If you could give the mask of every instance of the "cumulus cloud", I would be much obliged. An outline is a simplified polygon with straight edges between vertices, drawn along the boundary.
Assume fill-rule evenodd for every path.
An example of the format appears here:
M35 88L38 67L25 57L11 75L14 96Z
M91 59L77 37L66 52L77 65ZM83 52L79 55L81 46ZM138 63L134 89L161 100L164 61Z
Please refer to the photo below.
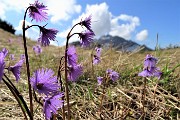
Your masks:
M140 31L140 32L136 34L136 40L142 41L147 39L148 35L148 31L147 30L144 30Z
M115 17L111 19L111 29L110 33L109 31L110 35L114 36L118 36L122 37L126 39L131 39L131 36L134 31L135 31L136 27L140 25L140 21L138 17L136 16L132 16L124 14L120 14L122 15ZM121 24L119 23L124 22Z
M50 20L52 23L56 23L61 20L68 20L72 17L70 16L76 13L80 13L81 11L81 5L77 4L76 1L77 0L67 0L69 1L65 0L43 0L46 6L47 4L48 8L48 13L51 17Z
M78 18L73 20L72 25L73 25L80 21L86 17L89 17L87 16L92 15L92 29L94 32L97 38L103 35L108 34L109 34L113 36L118 36L122 37L126 39L131 39L133 34L138 26L140 25L140 20L137 16L133 16L124 14L120 14L119 16L113 16L113 14L109 11L108 6L108 5L104 2L100 4L88 5L86 7L85 12L82 13ZM69 28L62 33L62 35L60 32L59 37L66 37L63 35L67 34L67 33L70 28ZM81 30L80 26L78 29L78 27L74 29L77 32ZM75 39L74 40L75 42Z

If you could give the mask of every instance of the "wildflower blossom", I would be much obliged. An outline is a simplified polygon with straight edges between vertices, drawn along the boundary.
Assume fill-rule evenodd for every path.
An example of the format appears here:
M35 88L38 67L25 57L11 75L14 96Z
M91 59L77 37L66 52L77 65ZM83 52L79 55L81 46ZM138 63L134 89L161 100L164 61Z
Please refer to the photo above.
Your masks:
M157 58L156 58L151 55L147 55L144 61L144 67L143 71L138 74L138 76L146 77L150 77L155 76L153 77L158 77L159 80L160 78L162 74L163 73L159 70L161 69L156 67L157 62Z
M80 25L85 26L89 31L93 32L91 28L91 16L92 18L91 14L89 17L85 18L85 20L80 22Z
M21 54L20 57L21 60L25 60L25 54Z
M100 63L101 60L99 59L101 58L95 55L93 57L93 64L97 64Z
M10 56L9 54L10 60L14 60L15 59L14 54L10 54Z
M90 31L86 31L82 33L79 33L80 41L81 39L80 43L82 47L88 47L93 40L93 36L96 35L92 32Z
M35 46L33 46L33 51L37 54L35 55L40 55L42 52L41 46L39 45Z
M116 72L111 69L107 69L106 73L108 74L111 80L116 81L119 77L119 73Z
M41 31L40 36L38 39L38 42L41 42L42 46L48 46L50 44L50 40L53 40L53 42L55 38L57 33L58 33L58 30L52 29L47 29L43 27L39 27L40 29L40 33Z
M8 54L8 50L4 48L3 48L1 52L0 50L0 82L2 79L2 77L4 73L5 64L4 60L7 54Z
M74 66L78 65L77 64L78 56L77 58L76 50L74 46L70 46L67 51L68 64Z
M76 81L79 76L81 75L83 70L81 65L78 65L74 66L69 66L68 69L68 79L71 81Z
M48 7L42 4L44 3L39 3L38 0L37 1L36 0L34 4L30 4L29 9L29 17L31 17L33 21L34 18L36 21L37 22L45 21L47 18L47 13L43 11L48 9L45 7Z
M98 85L101 85L103 81L103 77L99 77L101 76L97 77Z
M20 78L20 71L23 64L24 60L21 59L21 60L14 65L15 66L11 66L7 69L10 71L12 71L12 73L13 73L15 77L17 82L18 82L18 81Z
M98 47L95 48L96 54L96 56L100 57L101 55L102 48L98 46Z
M48 98L47 96L44 100L43 111L45 115L46 120L50 120L50 119L52 116L52 114L57 114L58 109L62 107L63 105L63 100L60 100L60 98L61 98L65 95L62 93L57 93L59 94L54 94L54 95Z
M152 77L153 76L158 77L159 80L160 78L162 74L162 73L159 68L155 67L150 67L152 68L145 67L147 68L143 68L145 69L137 75L139 76L146 77Z
M54 72L50 69L42 69L40 70L36 70L33 75L34 76L30 78L31 84L34 89L39 93L42 94L44 93L46 95L52 95L50 94L55 93L59 91L57 90L61 87L60 86L57 82L57 77L53 76Z
M153 57L153 56L148 54L145 59L144 62L144 66L147 67L155 67L157 62L157 58Z

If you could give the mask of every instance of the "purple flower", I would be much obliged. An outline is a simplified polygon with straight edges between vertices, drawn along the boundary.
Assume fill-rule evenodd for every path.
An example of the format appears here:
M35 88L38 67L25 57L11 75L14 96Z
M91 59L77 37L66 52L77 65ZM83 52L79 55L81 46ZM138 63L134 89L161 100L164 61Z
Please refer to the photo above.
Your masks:
M100 57L101 55L102 48L98 47L95 48L96 54L96 56Z
M23 64L24 60L21 59L21 60L14 65L15 66L11 66L7 69L10 71L12 71L12 72L16 78L17 83L20 78L20 71Z
M103 77L99 77L101 76L97 77L98 85L101 85L103 81Z
M90 16L85 18L85 20L80 22L81 25L86 27L89 31L93 32L91 28L91 16L92 18L91 14Z
M39 3L38 0L37 1L36 0L34 4L30 4L29 9L29 17L31 17L33 21L33 19L35 19L37 23L38 22L41 21L39 22L47 20L47 13L43 11L48 9L46 7L48 6L44 6L43 3Z
M3 48L1 52L0 50L0 82L2 79L2 77L4 73L5 64L4 60L7 54L8 54L8 50L4 48Z
M81 75L83 70L81 65L78 65L74 66L69 66L68 69L68 79L71 81L76 81L79 76Z
M43 111L45 115L46 120L50 120L50 119L52 116L52 114L57 114L58 109L62 107L63 106L63 102L65 101L61 100L60 99L65 95L62 93L57 93L59 94L54 94L54 95L48 98L47 96L44 100Z
M50 40L53 40L53 42L56 37L57 32L58 34L58 30L52 29L47 29L43 27L38 27L40 28L40 32L41 32L39 39L38 37L38 42L41 42L42 46L48 46L50 44Z
M79 33L80 41L81 39L80 43L82 47L88 47L93 40L93 36L96 35L92 32L90 31L86 31L82 33Z
M153 77L158 77L159 80L160 78L162 74L162 73L159 68L155 67L150 67L152 68L145 67L147 68L143 68L145 69L137 75L139 76L146 77L150 77L155 76Z
M153 56L148 54L145 59L144 62L144 67L155 67L157 62L157 58L153 57Z
M41 46L39 45L35 45L37 46L33 46L33 51L37 54L35 55L40 55L42 52Z
M10 60L14 60L15 59L14 54L10 54L9 57L10 55Z
M101 58L95 55L93 57L93 63L94 65L100 63L101 60L99 59Z
M77 58L76 50L74 46L70 46L69 48L68 46L67 54L68 60L68 64L72 66L76 66L77 64L78 56Z
M21 60L25 60L25 54L21 54L20 57Z
M119 77L119 73L116 72L111 69L107 69L106 73L108 74L111 80L116 81Z
M54 72L50 69L42 69L40 70L36 70L33 75L34 76L30 78L31 84L34 89L39 93L41 94L44 93L46 95L52 95L50 94L55 93L59 91L57 90L61 87L60 86L57 82L58 82L57 79L57 77L53 76Z

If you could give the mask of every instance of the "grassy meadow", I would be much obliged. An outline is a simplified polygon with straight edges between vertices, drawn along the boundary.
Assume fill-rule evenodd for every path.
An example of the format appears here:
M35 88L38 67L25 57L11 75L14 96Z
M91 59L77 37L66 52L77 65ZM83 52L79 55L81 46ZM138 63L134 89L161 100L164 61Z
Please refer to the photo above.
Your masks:
M157 66L162 70L163 74L160 80L156 78L149 78L146 85L145 106L144 106L147 119L152 120L176 120L180 119L180 48L173 49L141 52L125 53L118 51L116 51L112 48L108 49L103 47L101 58L101 63L92 67L91 57L92 49L84 49L76 47L79 61L77 61L83 65L83 75L79 77L78 81L69 83L70 106L72 120L101 120L99 119L108 120L133 120L142 119L142 102L143 78L137 75L143 70L143 61L146 55L150 54L158 58L158 62ZM57 76L59 61L64 54L64 47L57 47L53 46L43 47L42 53L38 56L34 54L32 47L36 45L36 41L27 40L31 74L37 69L42 68L52 68ZM0 87L0 120L20 120L24 118L21 110L11 93L1 80ZM15 54L15 61L9 61L8 56L5 60L9 62L5 66L12 65L20 59L20 55L24 53L22 37L13 35L0 29L0 50L5 47L9 50L8 54ZM15 85L25 98L26 101L29 101L28 94L28 89L26 72L26 68L24 63L21 73L21 80L17 83L12 73L7 73ZM116 82L109 81L109 84L104 88L98 85L96 77L103 76L109 67L120 74L120 78ZM34 103L34 115L36 120L43 120L42 107L35 102ZM99 112L101 101L102 103L102 113ZM61 110L59 110L59 115L61 115ZM62 81L63 77L64 72L62 72Z

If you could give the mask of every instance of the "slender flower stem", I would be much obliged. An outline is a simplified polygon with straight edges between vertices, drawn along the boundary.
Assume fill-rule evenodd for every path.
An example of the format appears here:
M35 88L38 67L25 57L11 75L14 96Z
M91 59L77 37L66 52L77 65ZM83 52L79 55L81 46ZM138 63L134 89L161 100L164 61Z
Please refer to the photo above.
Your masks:
M144 78L144 84L142 96L142 101L143 109L142 107L143 116L142 116L144 120L145 118L145 103L146 89L146 84L147 80L148 79Z
M29 92L30 104L30 111L32 116L32 120L33 120L33 106L32 95L32 91L30 81L30 71L29 64L28 55L26 42L25 31L26 30L25 26L25 22L27 11L29 8L29 6L26 10L24 17L23 26L22 27L23 31L23 35L24 47L25 52L26 64L27 71L28 83Z
M63 85L61 74L62 65L62 61L64 57L65 56L61 57L59 66L58 71L58 75L57 79L59 79L60 85L61 87L61 91L62 93L63 89L62 83ZM62 110L62 114L63 120L65 120L65 112L64 103L63 101ZM62 100L64 100L64 96L63 95Z
M67 106L68 111L67 115L67 119L70 120L70 112L69 99L68 85L67 71L67 53L69 40L72 35L71 34L72 31L74 27L80 24L81 23L78 23L74 25L71 29L67 36L67 38L65 50L65 90L66 94Z

